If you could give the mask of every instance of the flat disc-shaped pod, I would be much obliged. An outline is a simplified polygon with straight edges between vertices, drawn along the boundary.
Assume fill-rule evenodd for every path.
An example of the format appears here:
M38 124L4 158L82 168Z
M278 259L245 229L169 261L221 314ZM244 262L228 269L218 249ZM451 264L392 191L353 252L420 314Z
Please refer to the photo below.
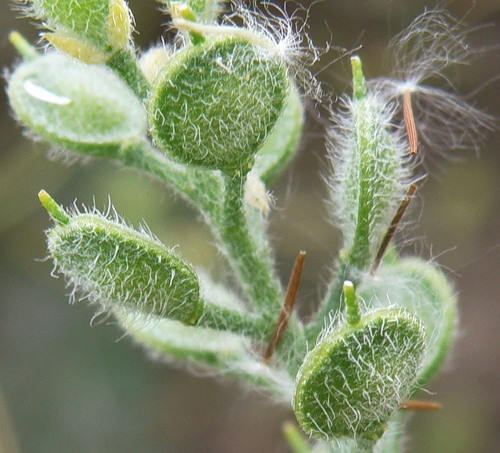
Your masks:
M418 318L399 308L386 308L364 314L358 324L353 326L347 324L325 333L316 346L308 353L298 374L293 406L298 422L305 431L313 437L327 439L347 437L353 438L376 439L382 435L391 416L398 408L401 401L407 399L415 388L417 374L424 352L424 329Z
M105 310L135 310L146 316L151 315L179 321L188 325L196 324L203 310L203 303L200 299L198 278L193 268L149 233L132 229L118 221L105 218L99 214L73 214L56 223L47 233L49 251L58 269L79 294L91 301L102 305Z
M220 170L229 175L245 172L252 166L254 157L275 124L284 108L289 88L289 82L285 65L282 61L270 55L264 50L239 38L225 37L188 47L178 52L169 63L153 92L149 104L149 117L152 135L157 145L175 160L185 164Z
M136 141L144 140L146 133L146 116L142 104L130 89L110 70L103 66L84 64L73 58L54 52L23 63L16 69L10 78L7 92L14 110L21 122L44 139L56 145L84 153L106 157L113 157L125 147Z

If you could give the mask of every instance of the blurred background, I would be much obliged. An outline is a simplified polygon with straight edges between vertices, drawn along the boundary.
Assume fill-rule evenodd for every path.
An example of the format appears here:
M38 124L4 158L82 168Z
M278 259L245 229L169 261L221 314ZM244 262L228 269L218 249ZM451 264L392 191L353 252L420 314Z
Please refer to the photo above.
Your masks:
M83 303L68 306L64 281L50 277L52 265L43 259L46 255L44 230L51 224L38 202L36 193L43 187L65 206L73 202L106 206L110 197L118 211L135 225L143 218L166 244L179 244L182 254L193 262L216 270L216 255L209 236L194 212L157 182L141 174L100 161L70 166L46 159L48 146L28 140L10 115L3 86L0 95L0 452L159 452L178 453L288 452L280 430L284 420L293 419L292 413L230 381L220 381L191 374L152 360L111 322L89 325L94 311ZM500 133L491 133L479 156L465 151L448 163L426 159L430 174L412 214L419 222L404 242L404 253L417 253L426 258L436 257L454 282L460 298L460 335L446 370L427 388L444 407L439 413L417 413L411 420L407 444L409 452L430 453L436 452L477 453L497 451L500 441L500 299ZM323 202L327 194L321 176L325 169L322 123L328 115L313 105L301 149L292 165L271 188L278 202L270 220L280 274L286 283L297 250L302 249L308 252L299 303L303 312L309 312L320 296L339 245L339 236L328 222ZM316 45L325 47L327 42L350 50L362 44L360 52L369 78L388 73L382 56L389 38L425 9L442 2L415 0L327 0L316 2L301 1L308 10L311 38ZM480 29L469 36L472 48L489 48L482 57L453 75L457 90L490 114L500 117L500 0L460 0L445 2L453 15ZM154 0L129 1L136 19L137 42L144 50L165 34L165 19ZM19 60L8 41L8 33L15 28L34 42L38 31L26 20L18 20L6 0L0 3L0 67L9 69ZM313 69L319 79L338 94L349 87L349 60L329 51Z

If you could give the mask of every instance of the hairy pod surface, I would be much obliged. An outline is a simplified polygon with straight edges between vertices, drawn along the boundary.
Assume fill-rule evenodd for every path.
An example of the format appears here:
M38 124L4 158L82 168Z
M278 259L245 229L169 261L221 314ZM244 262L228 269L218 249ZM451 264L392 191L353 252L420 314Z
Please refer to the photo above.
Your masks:
M354 326L346 324L336 329L325 332L315 347L307 355L297 377L297 385L293 405L298 422L307 433L314 437L328 439L347 437L351 438L376 439L382 435L390 418L398 408L400 402L408 397L414 388L417 374L423 355L425 344L424 328L417 318L400 308L387 308L365 313L358 324Z
M240 172L246 173L252 166L255 154L271 131L284 108L289 88L286 68L283 62L268 55L262 50L241 39L233 37L225 37L194 46L190 46L174 55L153 92L149 105L149 116L152 136L159 147L176 160L185 164L220 170L230 175Z
M304 109L300 95L295 85L291 84L285 107L274 128L267 138L256 156L253 170L262 180L267 185L273 182L277 177L289 163L299 148L304 120Z
M380 267L375 277L365 279L359 287L360 298L370 302L370 307L381 307L388 304L400 306L416 314L425 326L427 348L419 374L419 383L424 384L434 376L445 360L456 334L457 322L457 301L452 287L442 272L437 266L417 258L407 258L390 264L385 264Z
M359 59L353 56L354 92L353 99L345 99L344 110L334 116L336 125L330 132L330 151L334 172L330 180L334 219L340 226L344 239L344 248L349 251L351 264L358 268L365 269L371 262L405 192L409 183L409 170L406 164L408 146L394 126L394 106L387 103L385 99L375 93L367 91Z
M102 66L89 66L62 54L53 52L24 63L18 66L10 78L7 92L13 108L21 122L44 139L58 146L93 155L112 157L129 144L146 136L147 122L143 106L131 90L110 70Z
M84 40L100 49L113 50L121 49L127 45L131 30L131 26L128 8L124 0L87 0L83 1L67 0L32 0L27 14L43 21L48 28Z
M49 251L58 269L74 287L81 294L92 302L100 303L105 309L116 310L123 308L135 309L145 314L150 314L180 321L187 325L194 324L200 317L203 305L199 295L199 284L197 276L193 268L151 236L96 214L78 214L70 217L66 224L57 224L47 232Z

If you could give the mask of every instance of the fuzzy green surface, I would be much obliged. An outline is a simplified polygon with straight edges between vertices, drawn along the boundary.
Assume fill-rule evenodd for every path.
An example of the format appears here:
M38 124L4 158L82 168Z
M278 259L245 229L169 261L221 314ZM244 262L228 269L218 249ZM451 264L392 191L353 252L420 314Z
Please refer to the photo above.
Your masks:
M186 263L156 240L144 233L94 214L80 214L71 218L68 224L57 225L48 231L48 249L59 270L81 295L86 297L92 302L101 303L105 309L127 307L134 308L145 314L151 314L180 321L187 324L194 324L199 319L203 306L199 296L199 282L194 270Z
M32 0L30 5L29 14L44 21L49 28L54 29L61 29L75 33L78 36L85 39L102 48L108 44L108 23L110 0Z
M377 96L368 93L364 98L346 101L346 112L334 116L337 124L331 133L332 141L331 149L334 171L331 182L335 221L339 223L344 237L344 248L350 251L349 263L358 268L364 269L370 264L407 188L409 175L404 156L408 153L407 145L394 129L392 122L394 113L393 108Z
M285 66L280 60L270 58L247 42L236 38L224 38L196 46L191 46L179 52L171 61L153 92L149 106L151 133L157 145L172 157L182 163L220 170L230 175L248 171L253 162L254 156L276 123L285 105L289 84Z
M132 92L118 77L105 67L92 65L86 65L70 57L57 53L51 53L19 65L10 78L7 93L14 111L23 124L46 140L56 145L89 154L107 157L112 157L130 142L142 140L146 133L146 117L141 103Z
M311 352L307 355L297 377L297 386L293 404L297 419L304 430L313 437L328 439L348 437L375 440L382 435L390 418L398 409L399 403L408 397L413 389L425 346L424 328L416 317L399 308L387 308L364 314L356 327L346 325L326 333Z
M252 351L251 342L244 337L230 333L197 327L187 326L176 321L165 319L150 319L139 316L135 313L124 314L120 313L118 318L127 333L137 340L151 352L157 356L168 361L180 361L202 370L221 375L232 376L270 394L279 401L289 404L294 386L293 379L285 371L265 365L259 357Z
M291 83L291 87L284 110L277 122L274 128L265 141L262 147L257 154L253 170L257 173L263 182L267 185L273 182L283 169L287 166L299 147L304 119L304 110L301 98L295 86Z
M415 313L425 326L427 348L419 376L419 380L423 385L433 377L445 361L456 334L457 320L457 301L452 287L440 269L431 263L415 258L411 258L390 264L382 265L377 272L376 277L367 277L359 287L359 293L362 299L369 302L371 307L381 307L389 304L403 307Z
M29 129L55 145L84 153L108 157L112 157L131 142L142 140L146 133L146 119L143 106L130 89L110 70L102 66L86 65L70 57L57 53L50 53L18 66L10 78L7 92L12 106L19 120Z
M150 349L167 358L181 360L203 367L226 368L229 361L236 360L246 353L247 340L243 337L230 333L183 325L179 322L167 319L153 320L143 319L134 314L128 317L119 317L123 324L126 331L132 334L142 343Z

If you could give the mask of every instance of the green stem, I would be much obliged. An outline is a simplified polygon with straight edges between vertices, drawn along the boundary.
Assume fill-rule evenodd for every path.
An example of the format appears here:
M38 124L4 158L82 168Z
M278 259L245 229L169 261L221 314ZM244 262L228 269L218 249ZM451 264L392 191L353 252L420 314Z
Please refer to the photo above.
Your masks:
M326 322L331 314L338 315L344 308L344 301L342 295L344 282L347 280L353 281L348 276L348 272L345 263L341 261L337 272L331 281L327 289L327 291L322 303L320 305L318 311L305 330L308 342L314 345L319 335L324 328Z
M126 165L144 170L158 177L181 193L184 197L200 210L224 254L252 305L262 314L262 324L259 321L260 337L268 341L279 313L284 296L274 270L268 242L263 240L258 241L251 234L247 224L243 202L244 179L225 176L226 187L223 195L221 178L217 172L188 168L175 164L153 148L148 142L141 142L129 146L121 156L121 161ZM286 331L277 350L277 354L286 354L285 360L291 371L296 372L305 353L306 344L302 327L296 316L292 314ZM221 205L220 199L225 198Z
M285 438L291 449L295 453L312 453L312 449L303 435L296 425L291 422L285 422L282 429Z
M249 337L262 342L266 338L266 333L267 322L261 318L251 314L237 311L232 309L211 303L205 303L203 313L197 322L196 327L208 328L220 331L226 331Z
M219 213L219 201L222 197L222 184L220 178L214 172L192 168L188 168L177 164L167 158L160 152L153 148L150 143L144 140L140 142L129 145L120 157L121 161L124 165L142 170L157 177L163 182L167 184L176 190L186 199L199 209L206 218L207 222L211 224L211 219Z
M227 257L236 273L245 293L258 311L274 320L279 312L283 298L283 293L274 270L268 244L258 247L248 228L244 208L243 199L245 178L225 176L225 190L222 215L218 226L220 230L221 240L225 247Z
M145 100L148 96L150 86L146 78L138 65L136 56L135 55L133 49L128 48L115 52L107 62L107 66L117 73L127 84L141 100Z
M284 299L284 295L275 272L268 242L261 239L260 243L251 235L248 226L243 203L243 194L245 178L225 176L225 192L223 208L217 230L220 235L220 243L232 268L237 276L242 288L256 310L261 313L268 326L263 327L264 333L269 337L272 333ZM293 312L289 320L288 327L279 344L276 352L283 359L291 373L295 373L299 368L306 349L306 344L302 325Z
M225 176L225 195L222 214L218 224L220 236L220 242L224 248L226 256L252 305L263 317L267 324L263 329L270 341L284 298L283 292L273 267L273 261L270 253L271 247L263 235L258 241L249 231L243 203L243 194L245 178ZM287 329L280 342L276 351L277 355L283 358L289 371L293 374L298 371L306 350L306 344L302 326L294 313L289 320Z
M23 35L16 31L14 31L9 34L9 41L15 48L23 58L24 60L29 61L33 60L39 56L37 49L33 46L25 39Z

